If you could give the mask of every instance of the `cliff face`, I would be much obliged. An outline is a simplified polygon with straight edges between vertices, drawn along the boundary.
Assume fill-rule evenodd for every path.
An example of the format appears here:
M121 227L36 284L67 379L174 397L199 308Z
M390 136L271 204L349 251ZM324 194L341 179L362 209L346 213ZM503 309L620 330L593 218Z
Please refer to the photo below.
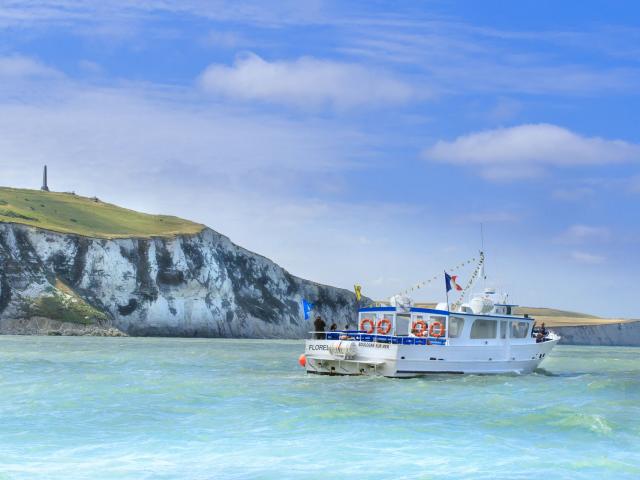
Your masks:
M560 344L581 345L620 346L640 346L640 321L623 323L595 325L553 327L552 330L558 333L562 338Z
M354 294L346 290L318 284L295 277L268 259L236 246L226 237L208 228L197 234L166 238L105 240L51 232L23 225L0 223L0 327L21 318L73 313L75 321L95 322L117 328L131 335L267 338L304 338L312 327L312 320L304 320L301 302L303 298L315 304L314 314L321 314L328 323L336 321L341 328L347 321L353 325L357 306Z

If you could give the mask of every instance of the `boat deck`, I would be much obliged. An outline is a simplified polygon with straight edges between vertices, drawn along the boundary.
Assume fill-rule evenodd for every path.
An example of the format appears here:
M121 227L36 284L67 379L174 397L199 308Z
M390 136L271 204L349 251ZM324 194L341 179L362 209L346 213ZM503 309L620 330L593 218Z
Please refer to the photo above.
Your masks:
M356 331L348 330L346 331L335 331L323 332L326 336L325 340L345 340L382 343L409 345L445 345L447 341L443 338L433 337L393 336L395 335L390 335L368 334L362 331Z

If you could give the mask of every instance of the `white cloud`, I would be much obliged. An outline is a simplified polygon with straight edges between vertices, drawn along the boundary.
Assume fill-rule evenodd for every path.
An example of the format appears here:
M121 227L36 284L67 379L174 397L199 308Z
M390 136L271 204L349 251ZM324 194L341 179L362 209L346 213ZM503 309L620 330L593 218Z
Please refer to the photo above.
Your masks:
M578 224L570 226L570 227L558 237L558 241L562 243L583 243L591 241L605 241L610 239L611 233L609 229L605 227L591 226Z
M558 94L565 96L601 96L605 93L637 92L640 78L640 70L631 61L626 65L618 60L617 65L580 63L566 50L575 51L576 46L592 54L613 38L623 46L610 49L619 53L626 50L633 58L636 35L631 35L618 25L614 36L609 29L574 32L533 31L519 32L491 29L459 21L445 20L435 17L419 16L410 21L404 21L398 16L395 24L386 16L374 23L361 25L349 33L350 43L340 49L345 53L389 62L423 66L435 89L466 95L470 93L496 93L500 95L511 93L523 93L535 95ZM497 109L497 115L513 114L510 107ZM567 36L577 36L580 40L566 42ZM540 54L547 51L553 45L553 55ZM531 50L532 41L538 49Z
M327 105L339 108L347 108L364 105L380 105L404 103L417 96L417 91L410 85L384 72L354 64L304 57L291 61L267 61L254 54L248 54L237 58L233 66L214 64L209 66L200 77L200 84L206 91L228 97L248 101L256 100L290 105L303 108Z
M18 55L0 57L0 78L8 78L19 79L24 78L61 76L60 72L41 63L31 58Z
M68 26L69 21L91 22L93 23L106 22L138 21L152 18L156 15L165 13L183 16L191 16L216 22L224 21L270 27L288 25L343 24L344 9L331 9L324 0L280 0L276 1L256 0L245 0L241 2L234 0L102 0L98 2L94 0L3 0L0 4L0 26L21 26L39 24L56 24Z
M52 88L47 99L0 103L0 159L12 159L33 167L45 162L65 167L65 189L73 189L73 179L90 178L99 183L99 177L109 178L117 185L122 175L133 175L146 180L168 178L175 183L184 172L186 178L208 183L213 187L226 184L230 189L239 184L246 186L259 183L262 192L299 182L298 176L313 173L312 178L322 180L324 173L349 168L353 157L359 152L361 139L347 128L337 135L327 135L330 127L319 122L303 125L270 115L247 114L217 105L215 109L193 106L187 96L179 101L180 91L153 91L152 87L146 86L146 93L140 90L88 89L75 85L64 92ZM52 167L52 184L56 175ZM173 95L173 101L164 97Z
M39 86L49 94L44 97L35 88L15 102L12 95L0 99L0 184L38 189L42 164L49 165L49 186L58 191L72 190L141 211L172 214L207 224L245 247L270 257L295 274L317 281L350 288L353 284L383 272L386 278L410 278L414 263L438 270L438 261L428 255L435 246L408 240L425 237L426 224L417 224L408 229L412 218L426 216L423 210L382 200L378 203L339 200L319 187L354 167L353 158L367 150L367 137L333 120L326 123L316 119L300 122L210 103L191 92L149 84L108 89L79 84L64 78L55 81L43 80ZM367 290L370 295L386 297L397 290L399 285L387 283ZM368 235L386 229L407 231L407 242L387 233Z
M450 142L440 141L424 151L424 155L428 160L477 168L480 174L488 178L497 179L524 178L541 174L548 167L567 167L583 165L600 165L624 162L640 159L640 146L620 140L609 140L598 137L585 137L558 126L547 124L528 124L519 126L482 131L461 136Z
M417 10L411 6L389 5L373 9L365 2L327 2L323 0L238 1L224 0L100 0L4 0L0 5L0 27L28 28L57 27L91 38L105 37L111 42L116 38L125 38L128 46L132 37L143 32L147 36L159 33L155 20L164 15L191 18L220 25L226 21L235 28L246 27L285 32L283 36L254 31L250 36L252 45L275 41L280 49L287 48L291 37L285 29L322 26L333 39L328 47L356 58L369 58L378 63L396 64L400 61L429 80L432 89L466 95L470 93L509 93L578 95L601 96L605 93L637 93L640 82L640 70L634 62L638 57L638 30L620 25L602 27L595 29L519 31L500 30L472 24L464 17L443 17L428 9ZM213 43L218 46L247 45L233 34L221 32ZM614 62L590 62L582 60L585 55L572 55L576 50L580 53L615 58ZM494 115L511 117L514 107L506 105L497 108Z
M595 265L601 264L605 262L606 257L586 252L580 251L573 251L570 255L573 260L577 262L586 264Z

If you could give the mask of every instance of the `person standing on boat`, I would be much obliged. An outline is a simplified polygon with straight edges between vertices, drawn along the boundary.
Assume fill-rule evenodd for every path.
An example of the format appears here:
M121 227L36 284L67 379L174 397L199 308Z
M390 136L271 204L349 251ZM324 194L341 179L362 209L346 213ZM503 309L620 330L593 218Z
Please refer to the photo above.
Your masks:
M337 325L334 321L330 327L330 331L336 331L337 329Z
M322 320L321 316L318 315L315 320L314 323L314 327L316 339L324 339L327 337L326 336L324 332L326 327L326 323Z

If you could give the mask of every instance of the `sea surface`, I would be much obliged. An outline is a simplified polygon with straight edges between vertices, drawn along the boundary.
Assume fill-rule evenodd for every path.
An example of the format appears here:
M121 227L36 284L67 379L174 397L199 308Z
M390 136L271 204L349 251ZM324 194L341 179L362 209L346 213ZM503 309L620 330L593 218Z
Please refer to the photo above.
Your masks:
M535 374L523 376L434 376L414 379L308 376L296 363L304 343L297 341L60 337L7 337L0 337L0 479L432 479L455 478L484 479L640 479L640 348L558 347Z

